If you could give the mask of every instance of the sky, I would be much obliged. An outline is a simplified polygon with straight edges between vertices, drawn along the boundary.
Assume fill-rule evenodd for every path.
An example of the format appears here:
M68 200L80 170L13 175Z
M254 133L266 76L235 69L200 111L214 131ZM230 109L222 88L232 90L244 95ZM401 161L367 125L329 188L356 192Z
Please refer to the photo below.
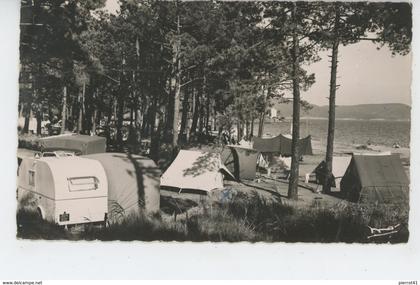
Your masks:
M411 106L410 85L411 87L411 65L412 55L411 53L405 56L398 55L392 56L390 50L385 46L377 51L376 45L369 41L363 41L358 43L346 46L340 46L339 50L337 82L340 86L337 91L336 100L337 105L373 104L378 103L403 103ZM302 92L302 97L309 102L318 105L327 105L328 101L330 74L330 57L331 51L321 52L322 60L312 64L305 69L315 74L316 82L307 92Z
M337 82L340 86L337 91L336 100L337 105L375 104L382 103L400 103L411 105L411 65L412 57L411 53L405 56L398 55L392 56L390 50L385 46L377 51L376 45L368 41L363 41L358 43L346 46L339 46L339 57ZM320 105L328 105L329 83L330 79L329 56L332 51L320 52L321 61L314 63L304 68L315 75L316 81L309 90L301 94L303 99L313 104ZM112 13L119 9L118 0L107 0L106 9Z

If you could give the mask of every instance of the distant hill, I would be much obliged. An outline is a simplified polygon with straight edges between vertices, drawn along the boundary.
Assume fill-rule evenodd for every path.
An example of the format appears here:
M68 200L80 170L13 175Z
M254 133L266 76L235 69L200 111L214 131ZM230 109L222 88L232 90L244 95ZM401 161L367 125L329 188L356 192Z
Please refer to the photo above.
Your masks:
M398 120L410 120L411 107L405 104L393 103L388 104L372 104L350 105L337 106L336 111L336 118L341 119L354 119ZM312 109L306 112L302 110L300 116L305 117L328 118L328 106L321 106L313 105ZM291 117L292 115L292 103L282 104L275 104L274 108L275 108L279 111L278 116Z

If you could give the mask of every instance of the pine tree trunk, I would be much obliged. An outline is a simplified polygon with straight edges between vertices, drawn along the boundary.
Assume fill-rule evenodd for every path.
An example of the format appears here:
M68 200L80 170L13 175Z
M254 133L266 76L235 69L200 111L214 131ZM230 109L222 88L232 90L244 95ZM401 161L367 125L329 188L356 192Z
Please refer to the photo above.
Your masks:
M177 152L178 144L178 130L179 112L181 85L181 64L180 51L181 47L180 36L180 18L178 14L177 19L177 38L175 46L176 73L175 80L175 90L174 99L173 120L173 124L172 129L173 133L172 144L172 148L174 152Z
M113 114L114 99L112 98L110 98L108 107L107 126L109 126L111 122Z
M242 132L241 123L238 119L237 126L237 135L236 142L240 142L239 141L242 136Z
M107 118L106 129L107 143L110 144L113 139L111 133L111 129L110 124L111 126L112 117L113 113L114 99L111 97L109 101Z
M157 164L159 157L159 152L160 140L162 124L162 119L159 115L158 126L156 126L157 106L157 99L154 98L151 106L148 111L150 115L149 114L150 123L149 121L150 131L151 144L150 149L150 156Z
M141 133L142 137L149 137L150 133L149 130L149 120L150 114L149 116L150 111L150 107L144 110L146 111L143 114L142 124L141 129Z
M138 129L140 128L142 123L141 118L142 118L142 114L141 110L137 108L135 112L135 128Z
M262 138L261 137L263 136L264 128L265 115L265 111L260 114L258 130L258 137Z
M66 129L67 109L67 88L68 87L64 86L63 91L63 100L62 115L62 119L61 134L65 134L64 133Z
M119 96L117 93L117 96L113 102L113 107L112 105L113 110L113 114L112 116L114 121L118 120L117 119L117 115L118 99L119 101L118 96Z
M54 117L54 114L52 108L52 104L50 104L52 103L48 104L48 117L50 121L51 123Z
M36 125L36 129L35 131L36 135L41 135L41 131L42 115L42 104L37 102L35 112ZM37 89L34 88L33 93L33 98L37 98Z
M28 114L25 115L24 126L22 132L23 134L27 134L29 131L29 129L30 115Z
M98 111L97 104L98 103L99 91L97 87L93 97L93 113L91 119L91 133L94 135L96 135L96 130L98 118L101 118L101 111Z
M198 88L198 89L195 95L194 96L193 110L193 114L190 132L190 137L191 137L195 136L197 128L199 116L200 108L200 102L201 92L202 88Z
M183 140L184 138L184 134L186 133L188 117L189 109L189 101L188 103L189 97L189 92L184 92L184 97L182 103L182 112L181 121L180 134L182 137Z
M203 131L205 122L204 113L205 115L205 108L204 104L202 104L200 105L199 116L199 121L198 126L199 124L198 129L198 130L200 136ZM203 96L203 100L204 102L204 98Z
M210 115L212 107L211 100L210 101L210 96L207 92L206 94L206 103L207 101L206 108L206 115L205 128L205 132L208 136L209 135L209 131L208 133L209 127ZM205 76L204 78L204 83L205 81Z
M200 119L201 117L202 107L201 103L205 89L205 82L204 77L202 83L201 87L200 84L197 89L197 91L194 98L195 98L194 109L191 127L190 135L191 137L196 136L198 125L201 129L201 123ZM200 120L200 124L199 123Z
M250 136L248 137L252 138L254 133L254 120L255 120L253 116L251 117L250 130Z
M85 87L85 83L83 83L82 92L80 95L79 104L79 110L78 125L78 129L77 127L78 133L82 133L83 131L83 121L84 105Z
M157 120L157 124L156 128L157 129L152 131L151 139L150 154L151 159L157 164L158 164L160 156L160 140L162 135L162 131L163 119L161 115L158 115L159 119Z
M86 97L86 83L83 83L82 98L82 109L81 131L85 133L86 127L85 121L87 116L86 113L85 99Z
M337 86L336 81L337 70L338 60L338 52L339 42L337 33L338 31L338 26L340 17L338 5L336 5L335 30L335 39L333 43L332 49L331 66L330 83L329 100L329 109L328 128L327 145L325 163L326 161L325 174L323 188L324 193L331 193L331 183L333 178L332 171L333 150L334 146L335 120L335 112L336 90Z
M179 103L180 97L180 84L179 82L180 76L178 71L177 77L176 82L177 80L174 97L175 96L173 116L173 123L172 132L173 130L172 148L175 150L178 146L178 133L179 113L179 109L180 101ZM179 60L178 66L180 65L180 61Z
M127 91L127 87L128 83L125 79L125 60L124 55L122 58L121 69L119 87L117 92L116 116L117 122L116 126L117 136L117 147L121 152L123 149L123 135L122 130L124 118L124 108L125 98Z
M71 97L68 97L67 103L68 105L66 121L67 122L66 129L72 131L74 131L74 127L75 113L74 102L72 102Z
M134 118L134 107L132 106L130 106L130 130L133 126Z
M98 112L96 108L95 108L93 113L92 120L92 134L95 135L96 135L96 123L98 116Z
M298 190L299 168L299 149L300 107L300 100L299 77L298 73L299 69L299 44L297 32L295 29L293 32L293 46L292 55L293 63L292 67L293 87L293 119L292 142L292 150L291 167L289 184L288 193L288 198L295 200L299 199L298 198ZM296 2L294 2L292 12L292 18L296 23Z
M23 107L24 108L23 112L25 117L24 124L22 131L23 134L27 134L29 131L30 116L31 104L30 102L26 102Z
M117 145L119 150L122 150L123 142L122 126L123 126L124 106L124 101L122 97L123 95L121 91L123 90L120 90L120 94L118 94L117 105L117 127L116 125L117 131Z
M36 112L36 118L37 124L36 133L37 135L41 135L41 134L42 126L41 128L42 122L42 114L41 109L40 111L41 106L38 106L38 108Z

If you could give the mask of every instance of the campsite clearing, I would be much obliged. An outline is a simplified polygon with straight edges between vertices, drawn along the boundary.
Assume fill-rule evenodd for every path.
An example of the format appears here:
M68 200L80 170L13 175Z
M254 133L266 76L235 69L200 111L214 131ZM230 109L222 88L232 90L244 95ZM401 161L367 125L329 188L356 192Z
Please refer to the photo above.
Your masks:
M312 139L312 149L313 155L306 155L300 163L299 169L300 177L300 184L297 201L291 201L287 199L288 183L285 174L281 172L272 174L270 178L266 178L266 174L257 173L255 178L251 180L233 181L224 180L224 188L235 193L240 192L250 196L252 192L256 192L264 198L273 199L280 196L282 202L287 203L291 203L299 207L307 207L315 205L321 207L331 208L339 204L352 203L343 199L342 194L339 190L339 180L337 180L337 187L333 187L331 194L316 193L321 191L322 186L317 184L313 181L309 183L305 183L305 176L313 172L318 165L325 159L324 147L321 142ZM398 153L403 163L405 173L409 176L409 148L404 148L394 149L390 147L376 145L372 145L370 150L363 151L367 154L377 154L387 152ZM342 157L347 157L354 152L359 152L354 144L343 144L337 143L336 150L333 156ZM212 146L201 146L199 150L205 152L211 152L222 153L222 149ZM215 201L219 201L222 196L220 189L213 194L211 200ZM187 198L198 202L203 199L191 193ZM175 197L182 199L183 195L175 194ZM190 150L198 150L198 148L191 148ZM162 196L167 194L161 191ZM342 172L341 168L338 173Z
M284 171L272 172L270 178L263 170L256 173L254 179L242 179L241 174L249 175L236 170L234 159L232 165L223 165L222 147L204 145L180 151L181 159L175 160L176 170L171 165L166 170L174 173L191 174L183 179L185 189L160 189L160 201L155 200L156 195L150 191L149 209L152 214L159 206L161 215L146 216L140 215L127 217L105 229L92 230L71 234L63 232L59 229L48 237L44 237L45 227L55 231L53 225L34 224L20 228L19 237L34 236L46 238L121 240L170 240L255 241L352 241L365 242L363 231L367 225L375 227L385 227L406 221L408 207L400 207L400 212L381 207L356 204L343 199L335 187L331 194L318 193L320 186L311 181L305 183L306 174L311 173L324 158L323 147L320 141L312 141L313 155L304 156L300 164L300 172L298 200L294 201L287 198L288 184ZM135 205L140 192L136 192L136 183L140 182L146 186L158 183L158 170L150 160L129 154L104 153L86 156L98 159L107 172L118 164L121 171L108 179L111 187L115 190L115 200L120 200L119 204ZM375 154L386 151L398 152L402 159L404 169L408 175L409 159L409 149L400 148L395 150L380 146L372 146L370 151L363 152ZM357 151L355 145L346 145L338 144L334 156L343 157ZM157 171L149 174L145 173L140 176L132 176L137 170L130 165L132 160L140 159L139 169L151 168ZM346 234L340 238L337 233L337 226L343 218L346 224ZM239 181L227 180L219 176L220 170L225 174L232 173L237 177L239 172ZM36 152L18 149L18 157L32 156ZM204 172L201 167L210 163L218 171ZM19 222L26 222L25 213L18 213ZM293 231L307 231L305 240L301 240L302 234ZM208 183L202 183L202 179L213 180L210 190ZM197 187L202 188L202 192L187 191ZM395 240L406 240L408 234L403 233L402 237ZM168 184L178 185L177 181L167 180ZM236 159L236 166L241 166L240 161ZM199 175L194 174L192 170L197 170Z

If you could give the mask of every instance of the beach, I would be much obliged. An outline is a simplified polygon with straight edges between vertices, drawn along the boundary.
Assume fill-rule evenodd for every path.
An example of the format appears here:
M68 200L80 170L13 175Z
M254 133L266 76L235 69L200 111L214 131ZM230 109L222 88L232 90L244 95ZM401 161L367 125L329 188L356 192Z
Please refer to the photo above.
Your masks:
M398 143L403 147L409 147L410 141L410 129L411 121L395 120L360 120L354 119L337 119L335 131L335 143L341 143L350 145L355 144L366 144L368 143L387 146L391 147L394 143ZM302 118L300 125L300 137L311 135L313 139L318 141L322 144L326 142L328 127L328 120L325 118ZM264 134L268 133L273 135L291 133L291 119L285 119L284 121L276 122L265 122L264 127ZM254 134L257 134L258 128L254 125Z

